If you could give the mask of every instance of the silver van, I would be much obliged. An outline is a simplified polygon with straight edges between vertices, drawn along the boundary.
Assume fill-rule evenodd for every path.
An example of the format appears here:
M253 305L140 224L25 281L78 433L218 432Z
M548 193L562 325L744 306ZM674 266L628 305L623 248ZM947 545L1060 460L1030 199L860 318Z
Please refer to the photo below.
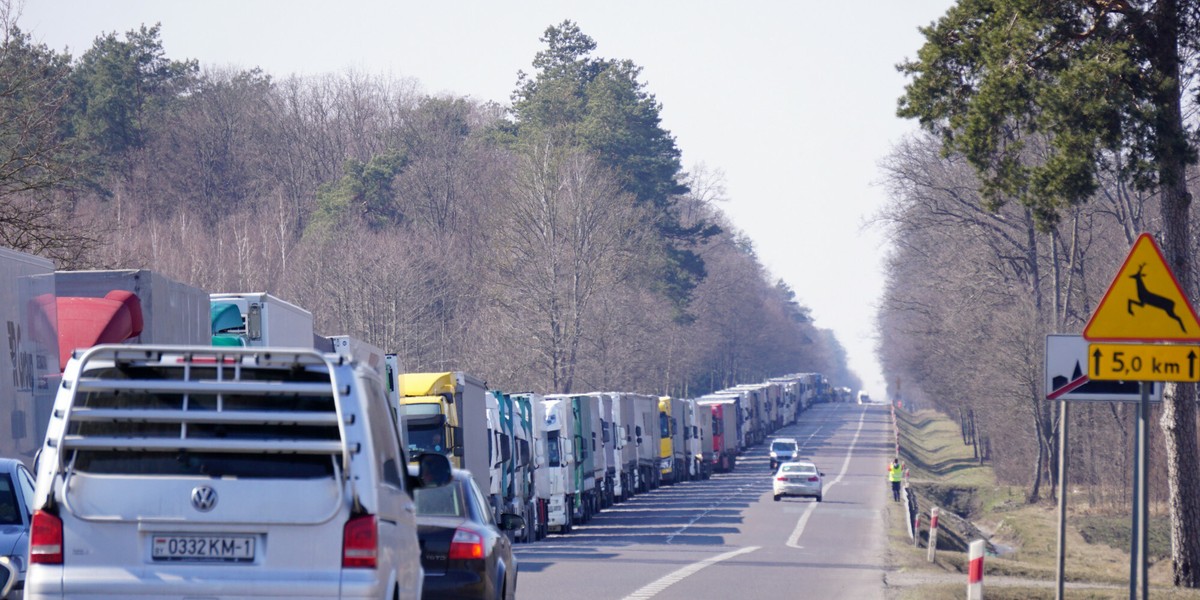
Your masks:
M76 353L66 368L37 465L26 598L329 598L416 599L421 596L422 574L411 491L424 479L447 480L450 468L444 457L423 457L417 478L409 476L395 418L377 371L339 356L300 349L116 346L100 346Z

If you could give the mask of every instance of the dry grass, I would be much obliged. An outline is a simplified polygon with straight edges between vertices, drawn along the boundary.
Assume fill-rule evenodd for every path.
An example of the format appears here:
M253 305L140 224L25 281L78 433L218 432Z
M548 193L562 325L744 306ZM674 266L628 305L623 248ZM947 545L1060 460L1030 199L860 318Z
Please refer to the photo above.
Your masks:
M984 536L1007 553L985 558L985 583L988 600L1054 598L1057 561L1057 507L1050 503L1026 505L1022 489L997 485L990 467L977 465L970 447L963 444L957 423L931 410L913 414L897 413L901 431L902 456L909 463L911 487L917 492L925 525L930 504L968 516L966 523L953 518L941 520L939 550L933 563L927 562L925 544L916 549L908 537L903 508L895 503L888 506L889 556L893 576L889 577L889 598L921 600L961 599L965 594L967 558L964 549L969 540ZM1066 598L1128 598L1129 553L1121 548L1120 526L1129 527L1128 515L1104 516L1090 515L1068 515L1065 568ZM1200 600L1200 590L1172 588L1169 560L1159 560L1150 567L1151 595L1156 598ZM1096 543L1089 543L1078 530L1083 526Z

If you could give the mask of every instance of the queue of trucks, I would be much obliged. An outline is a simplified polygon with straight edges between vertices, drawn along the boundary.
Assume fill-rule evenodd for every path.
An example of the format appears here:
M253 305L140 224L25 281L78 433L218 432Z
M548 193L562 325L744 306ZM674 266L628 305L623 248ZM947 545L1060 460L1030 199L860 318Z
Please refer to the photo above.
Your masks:
M733 387L696 398L680 398L614 391L564 394L509 393L490 387L485 379L465 372L407 373L396 355L351 336L314 334L312 313L267 293L209 293L147 270L56 272L51 261L0 248L0 312L9 339L0 360L0 456L14 457L31 465L45 437L55 392L65 364L74 352L104 343L306 348L345 355L378 371L386 382L391 411L411 457L430 452L445 455L454 467L469 470L496 514L514 513L524 517L525 527L513 533L516 541L536 541L551 532L567 533L606 508L663 485L702 479L734 469L736 455L790 423L815 402L833 400L837 394L820 373L801 373Z

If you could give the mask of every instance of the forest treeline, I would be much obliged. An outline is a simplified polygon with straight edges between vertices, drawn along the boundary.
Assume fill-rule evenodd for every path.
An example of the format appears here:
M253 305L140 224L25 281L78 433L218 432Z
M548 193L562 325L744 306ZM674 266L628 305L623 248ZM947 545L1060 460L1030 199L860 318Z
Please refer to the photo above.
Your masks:
M915 57L897 65L908 80L897 114L918 121L925 132L898 145L883 166L894 203L880 216L893 235L888 280L879 316L882 360L894 394L924 402L964 421L964 439L973 438L979 456L991 460L1001 481L1027 486L1030 502L1065 493L1073 508L1122 512L1130 507L1136 411L1129 403L1073 402L1067 427L1070 474L1066 486L1055 479L1062 404L1047 401L1043 370L1047 333L1080 333L1141 232L1154 235L1184 294L1196 298L1198 240L1191 225L1196 192L1198 69L1200 65L1200 13L1194 3L989 0L960 0L921 32L925 41ZM1151 506L1170 515L1174 584L1200 588L1200 471L1195 384L1166 384L1161 403L1153 409L1148 466ZM1141 294L1125 276L1113 285L1118 298L1128 297L1130 314ZM1165 291L1173 284L1160 278L1145 287Z
M463 369L484 376L495 387L552 392L614 389L685 396L792 372L822 372L836 385L860 387L833 332L817 327L795 290L769 274L756 257L752 241L732 227L717 205L725 198L719 173L683 169L674 137L660 125L660 106L632 61L595 57L595 42L569 20L547 29L530 73L516 73L511 105L424 94L418 82L350 71L317 77L276 76L255 68L205 68L196 61L165 56L158 26L102 34L79 56L48 48L21 30L6 0L0 76L0 244L53 258L61 269L148 268L212 292L269 291L310 310L322 335L349 334L397 354L408 371Z

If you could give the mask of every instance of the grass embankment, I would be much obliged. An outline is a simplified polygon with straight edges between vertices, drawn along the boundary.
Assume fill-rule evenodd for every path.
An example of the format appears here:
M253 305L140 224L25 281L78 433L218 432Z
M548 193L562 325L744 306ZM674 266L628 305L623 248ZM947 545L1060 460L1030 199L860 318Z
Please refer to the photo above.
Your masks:
M1057 557L1057 505L1050 501L1030 506L1025 500L1025 488L997 485L991 467L979 464L970 446L963 443L958 423L939 413L930 410L911 413L897 411L902 459L908 467L910 488L915 492L922 516L919 548L909 539L903 504L888 504L890 560L889 597L901 600L960 600L965 594L967 564L966 547L974 539L987 539L996 553L985 558L985 587L988 600L1054 598ZM1073 514L1068 510L1065 577L1067 598L1112 599L1129 597L1129 514ZM1151 518L1150 563L1151 596L1169 599L1200 599L1200 590L1177 589L1170 586L1169 541L1164 539L1165 517ZM929 511L932 506L940 507L938 550L934 563L927 562Z

